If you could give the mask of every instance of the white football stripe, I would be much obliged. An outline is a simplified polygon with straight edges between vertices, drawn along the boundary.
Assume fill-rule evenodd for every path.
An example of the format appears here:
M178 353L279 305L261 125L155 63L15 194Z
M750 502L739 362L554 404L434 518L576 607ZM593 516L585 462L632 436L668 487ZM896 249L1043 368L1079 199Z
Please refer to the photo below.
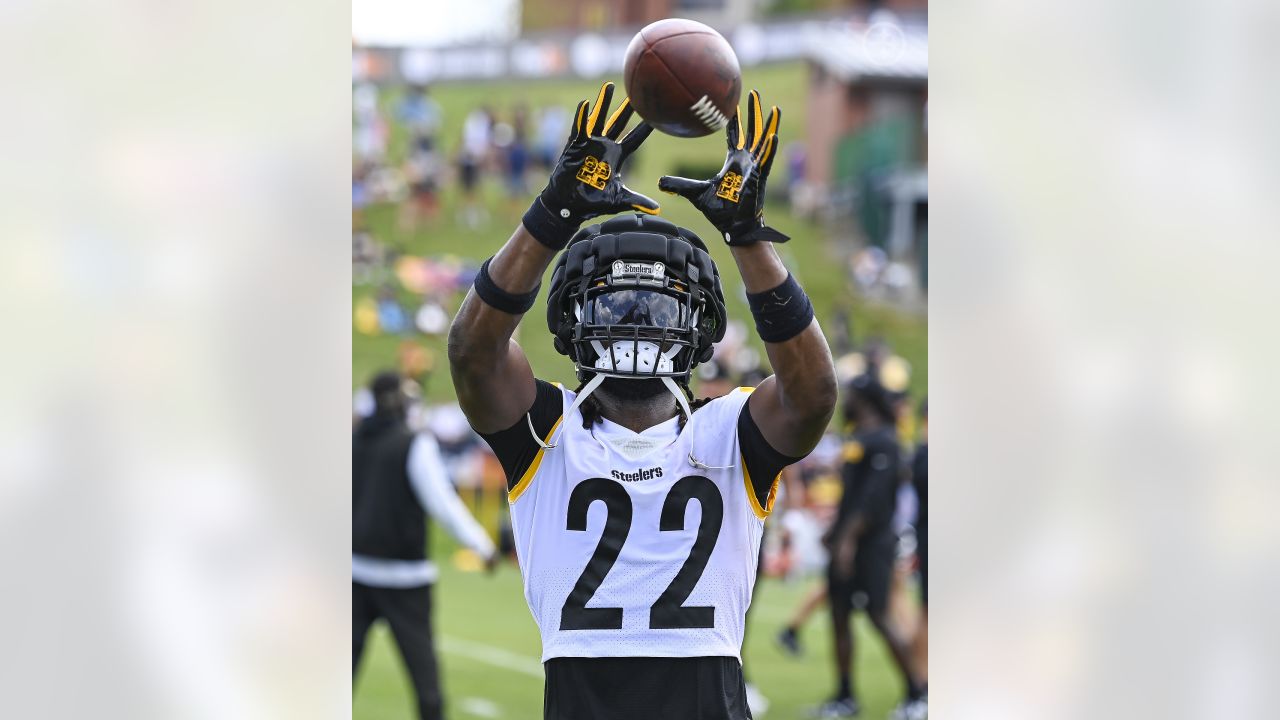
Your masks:
M728 124L729 118L716 108L705 94L689 108L701 122L707 127L712 130L717 130L721 129Z

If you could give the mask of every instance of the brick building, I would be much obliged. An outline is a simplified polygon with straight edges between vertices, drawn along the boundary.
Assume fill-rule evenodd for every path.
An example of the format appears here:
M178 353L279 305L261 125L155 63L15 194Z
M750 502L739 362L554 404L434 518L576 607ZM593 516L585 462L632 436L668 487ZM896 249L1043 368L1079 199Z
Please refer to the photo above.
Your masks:
M867 241L885 248L892 258L915 254L921 260L927 245L927 31L925 27L878 20L873 13L869 22L855 21L824 29L814 35L809 58L810 74L806 126L805 178L813 205L857 217Z

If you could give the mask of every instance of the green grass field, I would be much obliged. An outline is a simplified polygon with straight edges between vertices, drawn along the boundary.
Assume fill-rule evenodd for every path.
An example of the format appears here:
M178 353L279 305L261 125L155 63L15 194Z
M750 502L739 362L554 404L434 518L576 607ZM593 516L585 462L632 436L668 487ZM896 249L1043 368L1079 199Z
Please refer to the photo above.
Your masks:
M517 569L505 566L493 577L456 570L447 560L452 544L432 543L444 572L437 590L437 628L450 718L539 719L542 683L537 632L522 595ZM856 340L879 334L913 365L912 392L918 398L927 391L927 321L923 317L860 301L852 295L844 261L852 248L832 240L821 225L792 217L783 204L768 206L769 221L794 238L777 249L813 298L820 320L827 321L837 304L851 308ZM825 698L834 689L825 618L819 613L806 630L807 657L797 660L781 654L772 638L809 587L764 580L754 603L745 655L749 676L772 702L767 718L802 718L804 709ZM443 192L441 214L434 225L406 235L397 230L397 207L386 205L368 207L364 218L376 238L409 253L428 256L455 255L478 262L496 251L508 237L532 197L509 200L496 178L488 178L482 188L491 221L477 232L456 222L457 192L449 187ZM730 317L750 322L741 285L726 247L716 241L708 224L684 200L657 192L657 178L685 165L719 169L725 151L722 137L681 140L654 132L624 178L629 186L663 203L663 216L704 236L722 270ZM439 86L431 91L446 114L442 136L451 158L466 112L485 103L505 117L517 101L536 109L553 102L571 110L581 98L595 98L598 82L557 81ZM353 716L365 720L412 717L408 683L390 637L380 625L374 630L354 692ZM802 63L750 70L744 86L759 88L766 103L783 107L782 148L803 134L807 73ZM902 692L882 644L860 623L857 678L866 718L884 718ZM538 377L575 385L572 364L552 349L541 312L534 310L520 327L521 343ZM376 370L394 366L400 336L354 334L352 387L365 383ZM430 402L453 400L446 364L444 337L413 337L435 355L436 371L425 389ZM377 286L353 286L353 302L376 295ZM397 130L390 147L393 158L402 155L406 138ZM417 307L413 295L398 291L410 312ZM773 172L780 174L785 164L780 160Z
M537 720L541 719L542 683L539 634L523 597L518 569L506 564L491 576L478 572L462 572L445 560L436 593L435 627L448 717L454 720ZM804 656L796 659L780 651L773 638L813 583L789 584L765 578L753 601L744 656L749 677L772 703L764 718L797 719L834 689L829 638L825 610L815 614L803 634ZM382 623L374 627L354 688L353 718L361 720L400 720L414 717L411 686L391 636ZM901 698L902 687L892 670L886 648L859 614L856 679L865 718L884 718ZM453 547L443 540L435 545L438 559L447 559Z

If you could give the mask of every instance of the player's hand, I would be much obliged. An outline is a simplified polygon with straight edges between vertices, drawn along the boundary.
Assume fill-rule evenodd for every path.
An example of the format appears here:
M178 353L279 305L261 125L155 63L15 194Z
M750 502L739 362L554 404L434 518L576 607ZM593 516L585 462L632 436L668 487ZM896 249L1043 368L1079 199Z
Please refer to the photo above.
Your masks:
M652 132L652 127L643 122L619 140L634 111L628 98L609 116L609 107L614 90L613 82L605 82L593 106L585 100L578 104L569 139L543 191L525 217L526 228L545 245L563 247L584 221L602 215L634 210L657 215L660 206L652 199L632 191L622 183L619 168Z
M728 152L725 163L718 174L706 181L664 175L659 181L659 188L665 192L684 196L715 226L729 246L744 246L759 242L786 242L790 237L764 225L763 206L766 183L777 150L777 132L782 112L773 105L767 121L763 118L758 91L749 92L747 126L744 135L740 113L736 114L726 128Z
M498 565L502 558L501 553L495 550L489 557L485 559L484 566L486 573L490 575L494 574Z

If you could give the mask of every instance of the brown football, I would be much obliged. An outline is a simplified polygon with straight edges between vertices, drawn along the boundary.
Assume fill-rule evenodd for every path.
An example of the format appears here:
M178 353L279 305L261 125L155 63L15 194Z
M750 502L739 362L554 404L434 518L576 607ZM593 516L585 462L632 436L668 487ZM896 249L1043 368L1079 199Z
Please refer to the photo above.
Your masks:
M736 111L741 92L741 74L738 60L729 43L715 30L701 23L685 19L665 19L651 24L642 29L629 44L624 62L624 84L636 112L656 129L677 137L700 137L722 130Z

